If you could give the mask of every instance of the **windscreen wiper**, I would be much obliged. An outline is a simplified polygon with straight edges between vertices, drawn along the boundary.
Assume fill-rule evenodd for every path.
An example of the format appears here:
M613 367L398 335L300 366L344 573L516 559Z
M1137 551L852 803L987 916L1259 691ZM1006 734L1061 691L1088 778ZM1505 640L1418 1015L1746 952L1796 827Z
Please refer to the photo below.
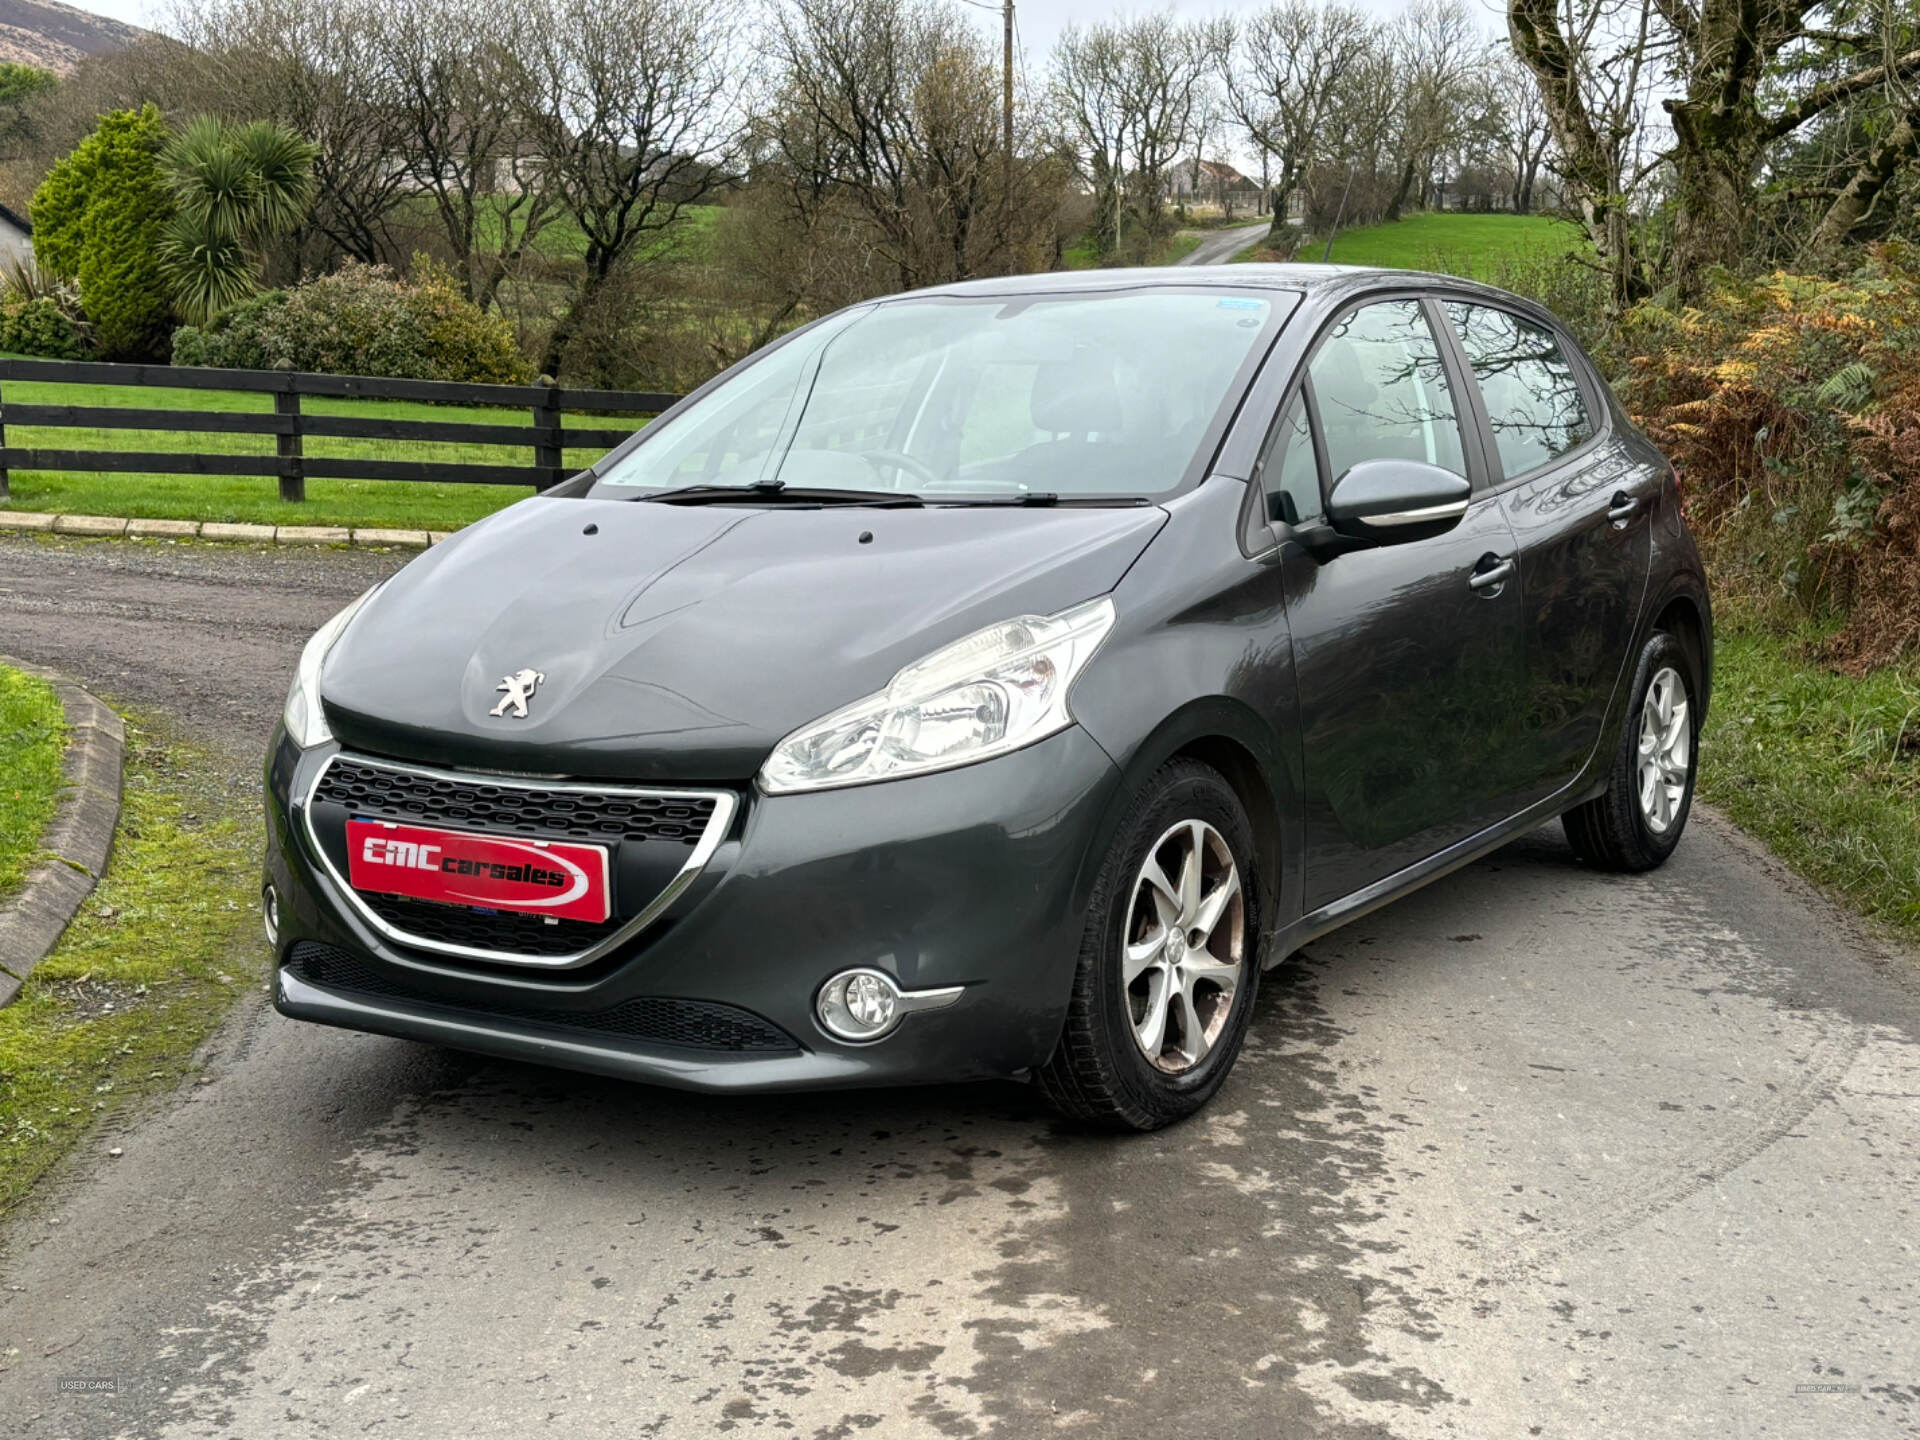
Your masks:
M635 500L676 504L724 503L738 501L759 504L795 505L800 507L835 505L887 508L910 508L924 505L920 497L911 493L787 486L776 479L744 486L703 484L635 494Z
M1043 507L1066 506L1092 508L1144 506L1153 503L1144 497L1122 496L1063 496L1055 492L1024 492L1010 495L935 497L936 503L972 507Z

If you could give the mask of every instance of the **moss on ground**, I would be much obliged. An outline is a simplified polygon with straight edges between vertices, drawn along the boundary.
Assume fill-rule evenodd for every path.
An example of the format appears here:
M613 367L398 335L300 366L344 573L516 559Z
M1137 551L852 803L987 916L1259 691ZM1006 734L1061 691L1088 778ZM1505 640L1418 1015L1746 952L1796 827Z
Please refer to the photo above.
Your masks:
M219 767L197 749L130 718L124 806L109 869L53 953L31 973L16 1003L0 1012L0 1214L14 1206L62 1155L87 1136L102 1116L181 1081L198 1049L242 993L258 980L263 945L255 942L259 819L223 786Z

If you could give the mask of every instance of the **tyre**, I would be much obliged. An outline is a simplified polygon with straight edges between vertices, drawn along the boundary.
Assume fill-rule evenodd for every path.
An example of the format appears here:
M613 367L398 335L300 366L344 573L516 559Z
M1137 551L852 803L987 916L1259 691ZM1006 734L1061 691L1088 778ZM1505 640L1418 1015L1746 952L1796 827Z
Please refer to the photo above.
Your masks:
M1661 865L1675 849L1688 818L1696 780L1700 710L1698 667L1682 642L1670 632L1657 631L1647 640L1636 666L1629 717L1612 761L1606 793L1564 814L1564 832L1579 857L1598 868L1627 872L1645 871Z
M1257 989L1261 913L1250 822L1235 792L1218 772L1195 761L1175 761L1156 773L1130 808L1097 877L1063 1033L1036 1080L1053 1104L1072 1118L1114 1128L1152 1131L1194 1113L1218 1090L1240 1051Z

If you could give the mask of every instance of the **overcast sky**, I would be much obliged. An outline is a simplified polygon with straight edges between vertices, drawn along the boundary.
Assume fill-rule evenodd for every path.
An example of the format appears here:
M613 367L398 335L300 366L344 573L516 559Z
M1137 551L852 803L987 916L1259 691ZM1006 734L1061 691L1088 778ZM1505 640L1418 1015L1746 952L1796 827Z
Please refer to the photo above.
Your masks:
M1063 25L1072 22L1087 23L1121 13L1168 8L1181 15L1197 17L1257 8L1265 0L1171 0L1164 6L1145 5L1117 6L1109 0L1016 0L1016 21L1019 39L1029 67L1041 64ZM136 24L149 24L156 7L152 0L66 0L80 8ZM962 0L975 9L983 27L997 38L1001 25L997 0ZM1504 6L1484 0L1469 0L1470 7L1482 13L1484 28L1497 34L1503 23ZM1363 10L1384 16L1404 9L1404 0L1347 0Z

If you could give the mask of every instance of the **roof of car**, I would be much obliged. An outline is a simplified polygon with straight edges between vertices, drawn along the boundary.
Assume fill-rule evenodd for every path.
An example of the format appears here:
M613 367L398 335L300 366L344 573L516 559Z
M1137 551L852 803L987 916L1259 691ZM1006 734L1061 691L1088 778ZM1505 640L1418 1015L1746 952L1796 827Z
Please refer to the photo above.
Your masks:
M1027 293L1068 293L1130 288L1177 287L1286 289L1303 292L1331 288L1360 281L1390 279L1396 283L1418 286L1430 283L1484 291L1489 288L1460 277L1393 268L1309 263L1246 263L1199 267L1121 267L986 277L912 291L908 295L988 296Z
M996 295L1014 293L1093 291L1105 289L1161 286L1243 288L1250 286L1302 290L1367 272L1359 267L1298 264L1241 264L1209 267L1125 267L984 277L911 292L922 295Z
M1302 294L1359 289L1385 281L1395 288L1441 287L1455 294L1474 294L1545 315L1539 304L1464 277L1388 267L1285 263L1246 263L1199 267L1123 267L988 277L907 292L886 298L896 300L928 296L989 296L1088 293L1159 287L1286 290Z

